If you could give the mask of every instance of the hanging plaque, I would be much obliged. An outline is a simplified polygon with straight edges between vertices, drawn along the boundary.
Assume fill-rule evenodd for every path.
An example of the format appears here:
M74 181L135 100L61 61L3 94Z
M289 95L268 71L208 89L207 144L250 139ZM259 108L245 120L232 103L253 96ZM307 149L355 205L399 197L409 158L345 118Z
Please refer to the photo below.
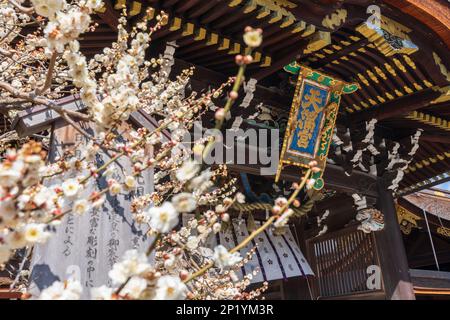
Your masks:
M294 98L289 117L276 177L276 182L279 179L281 172L285 166L294 166L307 168L310 161L316 160L319 166L322 170L312 176L316 181L314 188L318 190L322 189L324 185L322 175L326 165L326 161L333 134L338 113L341 96L343 94L355 92L358 88L358 84L349 84L303 66L294 63L285 67L285 70L292 73L298 73L298 78Z

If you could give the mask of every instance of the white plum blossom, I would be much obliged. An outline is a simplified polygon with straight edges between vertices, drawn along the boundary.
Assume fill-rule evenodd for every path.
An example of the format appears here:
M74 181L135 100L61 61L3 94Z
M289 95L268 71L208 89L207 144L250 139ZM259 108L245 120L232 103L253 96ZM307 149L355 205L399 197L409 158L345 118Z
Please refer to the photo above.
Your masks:
M82 215L86 213L89 209L90 208L89 201L85 199L80 199L74 202L72 211L76 214L78 215Z
M75 179L69 179L65 181L64 181L61 187L64 194L68 199L76 197L78 193L81 189L81 186L79 182Z
M153 298L156 300L185 300L188 290L186 286L179 277L168 275L166 275L159 278L156 285L155 297Z
M147 286L147 282L146 280L142 278L137 276L133 276L124 287L121 291L121 294L133 299L138 299Z
M46 224L40 223L42 224L33 223L29 223L31 224L27 224L24 228L24 236L26 241L30 243L45 243L50 236L49 232L45 230L46 226Z
M44 186L39 190L39 192L34 196L33 200L36 205L40 207L41 206L45 204L48 207L52 206L52 203L55 197L56 197L56 193L51 189Z
M93 300L111 300L114 292L114 289L106 286L104 285L102 285L102 286L94 288L91 289L90 294L90 298Z
M54 15L59 11L63 9L66 4L67 3L63 0L31 0L32 3L35 9L37 14L48 18L54 18Z
M196 209L197 204L195 199L191 193L189 193L184 192L176 195L172 198L172 203L176 210L181 213L186 213L191 212Z
M63 282L59 281L52 282L54 283L51 286L43 290L42 291L39 300L79 300L81 296L82 292L82 287L79 281L71 279L69 279Z
M236 201L239 203L245 203L245 195L240 192L239 191L236 195Z
M253 48L259 47L261 44L263 39L262 36L262 31L259 29L255 29L249 28L249 30L246 30L243 39L246 45Z
M114 264L112 270L109 271L108 275L112 280L114 284L121 284L125 282L129 277L142 274L150 269L150 265L146 256L144 253L140 253L135 249L126 251L121 261Z
M80 0L80 5L82 5L91 9L92 10L97 10L101 8L104 4L102 0L82 0L81 2Z
M306 184L306 188L309 190L313 188L316 182L316 180L314 179L308 179Z
M178 223L179 219L179 215L174 206L169 202L165 202L159 207L153 207L148 210L145 214L148 218L150 227L154 230L161 233L166 233L172 230Z
M112 195L118 195L122 190L121 184L115 181L111 183L109 187L109 190Z
M220 268L224 268L232 266L238 263L243 259L238 252L232 253L230 253L223 245L219 245L215 247L213 257L215 265Z
M25 169L25 165L23 161L17 160L19 161L14 161L12 165L8 163L3 163L0 168L0 185L6 187L11 187L15 185L22 177L22 173Z
M194 250L198 247L200 240L201 239L195 236L189 236L186 243L186 247L190 250Z
M125 186L129 189L132 189L136 188L136 179L134 177L129 175L130 176L126 176L124 182Z
M65 47L69 42L77 39L81 34L87 30L91 22L91 18L89 14L78 9L78 8L73 7L66 12L61 11L57 11L55 19L49 22L44 30L44 33L48 41L48 46L50 50L55 50L60 53L64 52Z
M179 181L184 182L188 181L196 176L200 169L200 167L198 163L194 161L190 160L185 162L184 162L181 168L177 170L176 176Z

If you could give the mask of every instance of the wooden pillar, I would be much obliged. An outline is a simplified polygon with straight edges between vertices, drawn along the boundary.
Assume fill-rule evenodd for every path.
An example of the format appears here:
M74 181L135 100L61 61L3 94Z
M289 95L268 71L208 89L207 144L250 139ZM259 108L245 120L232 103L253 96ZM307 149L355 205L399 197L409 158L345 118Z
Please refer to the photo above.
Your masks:
M393 300L415 300L415 296L411 280L407 258L400 229L398 224L396 210L392 193L386 187L381 178L378 182L378 194L379 192L378 205L379 209L384 215L385 225L384 230L376 233L376 236L383 280L386 295L386 299Z

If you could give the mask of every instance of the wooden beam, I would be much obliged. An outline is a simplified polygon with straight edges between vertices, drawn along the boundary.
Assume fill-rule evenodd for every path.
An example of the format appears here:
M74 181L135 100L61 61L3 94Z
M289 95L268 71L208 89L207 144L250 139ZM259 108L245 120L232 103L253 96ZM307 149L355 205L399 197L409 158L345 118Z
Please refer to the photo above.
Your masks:
M353 121L359 122L366 121L373 119L382 120L405 115L411 112L430 105L430 103L443 94L438 91L433 90L433 88L427 88L427 89L389 101L380 105L376 108L372 108L368 110L351 114L349 118Z
M307 42L303 41L300 38L299 41L284 50L279 52L275 58L272 58L272 63L270 67L263 68L255 72L251 77L257 79L258 81L263 79L280 70L285 66L293 61L300 59L301 55L303 51L307 46Z
M109 26L115 31L117 31L118 20L120 16L119 12L115 10L113 6L112 7L112 2L107 0L108 1L104 1L104 6L105 10L102 12L97 12L97 15Z
M420 141L433 142L441 143L446 144L450 144L450 135L436 135L424 133L422 133L422 135L420 137Z

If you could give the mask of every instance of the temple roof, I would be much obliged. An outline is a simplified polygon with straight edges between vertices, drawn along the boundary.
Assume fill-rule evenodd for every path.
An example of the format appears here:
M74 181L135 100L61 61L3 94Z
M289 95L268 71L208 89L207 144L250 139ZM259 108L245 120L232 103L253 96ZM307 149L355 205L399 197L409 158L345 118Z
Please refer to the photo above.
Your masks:
M423 191L405 196L404 198L413 204L421 209L426 211L434 215L446 220L450 220L450 193L446 193L441 191L433 190L423 190Z

